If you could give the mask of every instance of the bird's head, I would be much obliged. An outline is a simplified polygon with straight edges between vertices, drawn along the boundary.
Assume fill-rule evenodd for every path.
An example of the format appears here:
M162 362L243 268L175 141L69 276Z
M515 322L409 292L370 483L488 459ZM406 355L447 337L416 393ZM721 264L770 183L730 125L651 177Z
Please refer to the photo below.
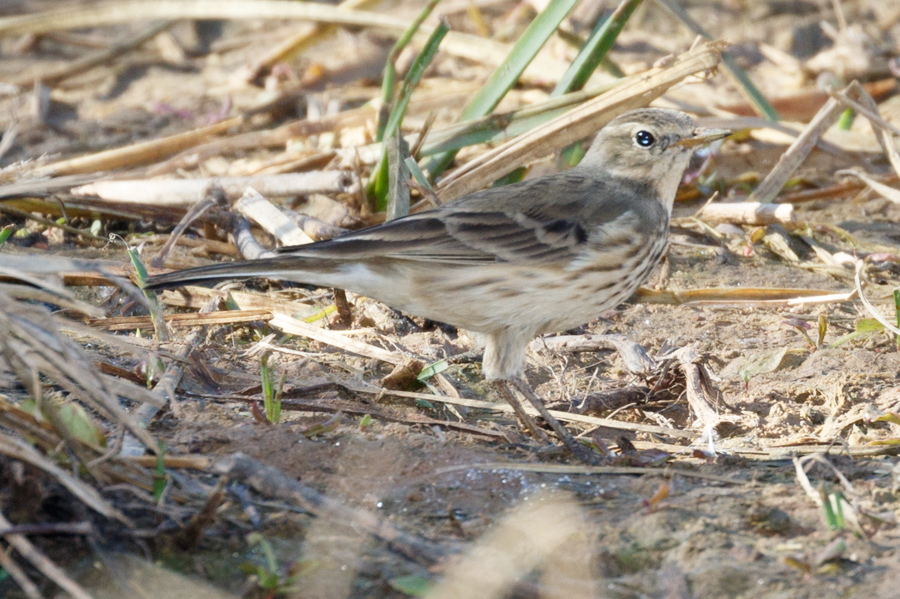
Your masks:
M662 201L670 213L675 194L690 160L691 154L698 146L726 137L731 131L698 128L693 118L681 111L655 108L645 108L627 112L617 117L600 130L581 163L581 168L599 168L618 178L642 182L656 190L657 198Z

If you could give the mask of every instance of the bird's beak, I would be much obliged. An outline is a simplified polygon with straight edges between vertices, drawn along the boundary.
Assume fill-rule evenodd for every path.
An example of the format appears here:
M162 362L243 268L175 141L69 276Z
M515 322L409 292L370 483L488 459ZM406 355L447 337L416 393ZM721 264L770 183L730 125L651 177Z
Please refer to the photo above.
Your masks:
M704 145L731 135L732 131L720 129L698 129L693 137L682 139L672 144L684 147L694 147Z

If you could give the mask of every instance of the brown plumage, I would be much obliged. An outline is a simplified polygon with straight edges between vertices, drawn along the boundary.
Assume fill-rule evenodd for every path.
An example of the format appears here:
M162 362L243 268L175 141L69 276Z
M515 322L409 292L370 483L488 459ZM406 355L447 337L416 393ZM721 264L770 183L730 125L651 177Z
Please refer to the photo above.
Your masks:
M562 330L589 322L630 296L657 265L666 245L673 200L694 146L726 136L728 132L699 130L690 116L678 111L649 108L631 111L616 118L600 131L580 164L571 170L506 186L476 192L433 210L409 216L327 241L280 249L280 256L252 261L218 264L151 277L145 287L155 289L249 277L278 278L326 287L338 287L376 299L403 311L483 334L485 338L484 374L487 379L519 381L524 373L525 347L534 336Z

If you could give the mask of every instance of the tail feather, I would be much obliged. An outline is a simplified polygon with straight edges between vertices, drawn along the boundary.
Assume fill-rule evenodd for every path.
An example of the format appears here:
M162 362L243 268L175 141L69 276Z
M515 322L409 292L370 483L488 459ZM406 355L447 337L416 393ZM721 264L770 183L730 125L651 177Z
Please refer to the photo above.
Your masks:
M233 279L260 278L276 278L317 285L326 286L330 284L321 280L321 276L327 276L327 265L333 261L316 260L314 268L310 260L295 256L280 256L255 260L216 264L166 273L149 277L143 288L147 290L161 290L190 285L210 286L217 283Z

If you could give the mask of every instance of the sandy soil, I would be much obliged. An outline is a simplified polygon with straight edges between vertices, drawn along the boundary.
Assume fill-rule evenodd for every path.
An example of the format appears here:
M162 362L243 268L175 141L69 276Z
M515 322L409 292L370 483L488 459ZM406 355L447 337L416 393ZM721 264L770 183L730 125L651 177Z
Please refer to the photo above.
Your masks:
M402 530L441 543L451 557L427 569L342 521L316 517L250 492L262 520L254 527L237 495L230 495L198 542L185 551L171 541L174 519L143 520L145 528L161 527L149 544L113 535L106 544L48 542L45 549L101 597L117 597L113 567L169 585L173 596L227 593L268 596L256 583L267 556L249 535L260 531L274 552L280 582L301 571L290 592L299 597L399 597L404 588L462 576L472 597L889 597L900 583L897 425L872 421L871 414L900 412L900 355L896 338L880 330L830 347L869 316L859 301L798 306L626 304L570 334L622 333L654 355L669 347L693 346L721 396L715 455L704 441L683 395L683 382L670 381L641 401L592 415L692 432L689 438L605 427L572 427L610 448L609 467L648 470L588 472L558 450L525 439L508 413L352 391L363 383L379 383L392 366L301 338L276 339L281 346L308 353L302 358L275 353L269 362L277 376L285 375L284 420L276 426L258 423L248 400L260 398L258 361L243 354L257 338L250 326L211 326L181 384L176 407L161 414L150 428L174 454L225 456L241 451L359 512L375 512ZM2 166L43 156L68 157L191 129L231 101L236 111L259 102L264 92L236 82L235 74L292 26L250 21L173 29L175 37L198 51L177 64L159 57L160 46L130 56L116 69L93 70L56 88L48 123L25 122ZM900 253L900 207L869 192L797 204L797 220L811 225L786 236L800 262L779 257L762 241L751 244L752 226L717 238L688 225L674 228L667 262L649 286L656 289L789 288L846 291L854 287L852 266L825 266L804 236L832 254ZM802 58L806 30L833 14L812 2L762 3L755 8L723 1L705 26L736 43L735 54L773 97L797 77L759 57L761 40ZM390 42L376 35L340 32L290 64L294 77L321 67L328 74L309 87L309 97L353 107L375 90ZM540 348L529 353L528 377L541 397L564 409L589 394L656 382L631 373L613 350L564 354ZM365 342L409 351L428 363L476 347L465 333L400 315L363 298L352 298L354 324ZM748 140L726 144L707 169L701 197L719 187L727 198L742 195L742 175L769 172L785 146ZM646 10L623 35L614 58L635 71L669 52L687 49L691 38L678 24ZM3 252L65 255L128 262L119 247L86 248L31 223L32 234L9 241ZM0 80L66 63L78 52L60 41L45 40L40 51L16 51L12 39L3 39ZM814 153L798 173L799 187L834 184L834 170L864 164L873 172L889 172L880 155ZM181 175L243 174L266 164L279 149L259 148L207 158ZM463 397L500 401L481 380L478 363L452 365L443 374ZM883 260L869 267L867 297L888 298L900 279L897 261ZM444 57L424 87L481 76L481 66ZM150 222L110 219L102 225L138 244L142 234L170 229ZM334 414L302 408L310 401L351 404L379 415L364 423L362 413L347 413L314 435ZM872 2L845 3L852 17L872 29L886 11ZM86 348L99 358L132 371L143 365L100 343ZM834 498L842 495L845 524L833 530L816 500ZM465 423L509 438L489 437L415 421L424 418ZM806 463L811 496L799 481L793 457L828 450L827 458ZM301 306L307 315L333 302L328 293L293 288L290 293L315 297ZM729 82L718 81L707 89L722 104L741 99ZM0 366L0 392L15 399L24 395L10 372ZM167 265L174 267L210 260L178 247ZM702 198L678 204L675 217L691 216L706 200ZM820 318L827 326L822 344L810 343L799 330L806 324L814 342ZM0 579L0 596L20 597L9 580ZM296 117L291 110L269 118L266 128ZM83 291L95 304L110 293L104 289ZM127 504L127 493L105 488L106 495ZM105 38L133 30L119 25L102 33ZM183 473L212 486L212 474ZM272 284L251 284L256 293L275 292ZM452 22L463 31L470 26L458 13ZM348 141L366 133L360 128L342 134ZM899 33L895 24L882 33L886 40ZM5 102L22 110L24 95ZM1 216L0 225L24 221ZM205 43L221 49L200 53ZM894 308L878 306L891 319Z

